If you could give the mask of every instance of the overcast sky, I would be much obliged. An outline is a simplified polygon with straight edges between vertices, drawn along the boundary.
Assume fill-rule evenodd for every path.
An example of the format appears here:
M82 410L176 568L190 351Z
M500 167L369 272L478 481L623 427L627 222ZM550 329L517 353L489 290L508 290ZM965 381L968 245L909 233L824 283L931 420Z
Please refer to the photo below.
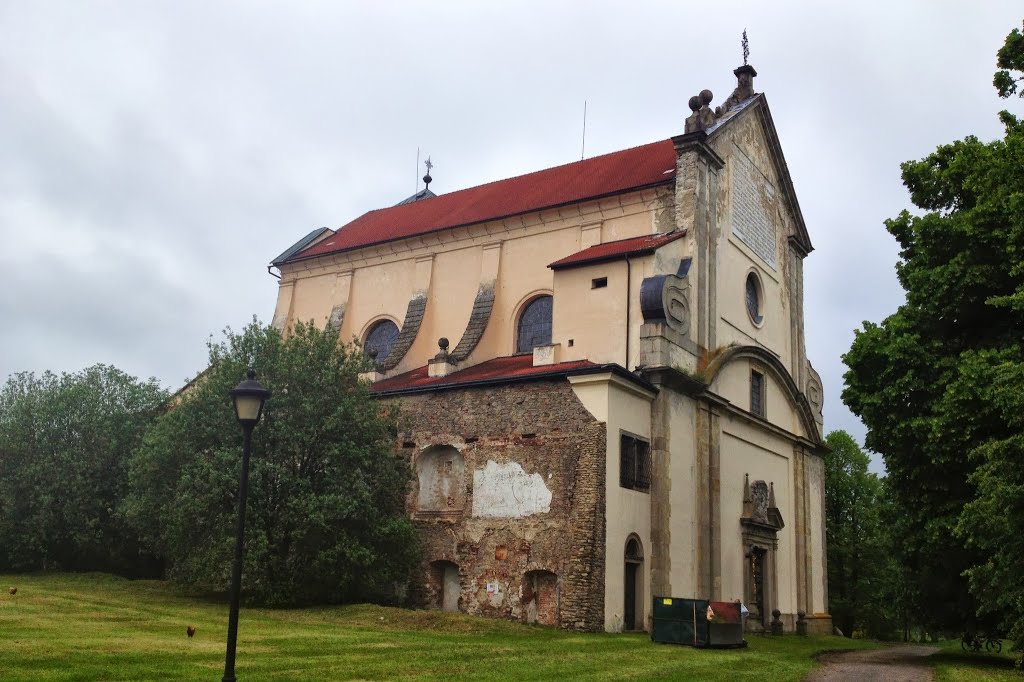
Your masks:
M740 33L748 29L756 89L768 98L814 246L804 268L808 354L824 379L826 429L844 428L863 441L864 428L840 403L844 354L862 320L880 321L903 301L893 270L898 250L881 223L910 204L899 177L899 162L924 156L937 145L972 134L988 140L1000 135L996 112L1007 107L990 86L997 48L1024 16L1020 2L647 2L371 3L311 2L116 2L0 0L0 273L0 381L15 371L72 371L104 362L175 389L204 367L208 335L273 315L277 281L266 273L267 262L314 227L338 227L368 210L392 204L414 192L417 146L435 162L433 190L445 192L572 161L580 156L583 100L587 100L587 157L681 134L689 96L709 87L718 105L734 87L733 69L741 63Z

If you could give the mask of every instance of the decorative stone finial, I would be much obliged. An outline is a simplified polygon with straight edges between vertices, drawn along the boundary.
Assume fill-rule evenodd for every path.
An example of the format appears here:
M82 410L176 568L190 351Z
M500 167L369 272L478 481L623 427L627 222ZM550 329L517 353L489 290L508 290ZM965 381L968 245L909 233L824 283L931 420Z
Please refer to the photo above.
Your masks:
M433 165L429 156L428 157L425 162L426 170L426 174L422 177L425 184L425 190L429 190L429 185L432 180L430 173L431 168L432 169Z
M685 120L685 132L690 133L705 130L714 124L715 120L715 114L708 106L713 98L713 94L709 89L704 89L696 96L690 98L688 105L693 113Z
M796 631L798 635L806 636L808 633L808 622L806 619L806 613L803 611L797 611Z
M781 620L781 612L777 607L771 611L773 618L770 624L771 634L774 635L783 635L783 624Z
M438 340L439 351L433 358L428 361L428 377L442 377L456 371L456 362L449 354L449 339L441 336Z
M436 360L445 360L448 356L449 341L447 337L440 337L438 341L439 351L435 357Z

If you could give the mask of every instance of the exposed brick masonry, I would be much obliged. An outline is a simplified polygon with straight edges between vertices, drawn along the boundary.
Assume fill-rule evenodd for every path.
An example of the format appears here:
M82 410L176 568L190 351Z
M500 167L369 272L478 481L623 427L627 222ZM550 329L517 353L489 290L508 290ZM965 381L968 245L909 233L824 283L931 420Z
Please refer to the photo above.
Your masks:
M467 613L553 622L550 609L557 608L559 625L567 629L602 630L604 618L605 473L606 429L587 412L564 379L491 387L456 389L400 398L401 428L397 445L412 458L432 445L451 445L460 450L464 459L465 507L460 515L416 518L416 490L410 494L410 505L423 539L424 564L410 586L410 597L420 605L440 605L436 577L440 560L457 564L460 587L459 609ZM491 461L504 465L515 462L529 475L539 474L551 493L550 511L514 518L473 518L473 473ZM555 606L544 589L538 596L536 586L546 580L536 570L557 575Z

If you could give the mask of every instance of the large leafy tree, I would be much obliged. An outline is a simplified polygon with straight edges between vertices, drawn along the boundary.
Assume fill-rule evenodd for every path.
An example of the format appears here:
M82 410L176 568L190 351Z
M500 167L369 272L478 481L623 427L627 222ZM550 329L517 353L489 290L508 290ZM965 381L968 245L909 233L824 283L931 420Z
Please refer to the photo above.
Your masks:
M154 380L140 381L110 366L97 365L82 371L63 375L22 373L12 376L0 392L0 568L8 570L62 569L111 571L130 575L151 574L160 568L154 557L141 550L136 535L117 511L127 489L127 464L145 429L153 420L167 395Z
M898 577L890 558L888 538L883 520L885 505L882 480L869 471L869 458L846 431L834 431L825 438L831 451L826 459L826 525L829 591L829 610L836 624L848 638L857 630L878 637L892 637L898 624L897 601L895 594Z
M240 333L227 332L224 341L210 344L210 367L148 433L132 467L132 493L124 507L140 532L167 561L169 577L184 583L220 590L228 585L234 541L242 436L227 392L243 378L249 365L257 369L259 381L273 392L261 423L254 429L247 515L243 592L249 601L275 605L371 598L405 577L417 558L417 535L403 507L412 471L406 459L394 452L395 422L390 410L371 398L367 386L357 378L365 363L359 350L338 343L336 335L301 324L286 336L254 322Z
M917 588L916 613L927 628L989 627L992 621L1024 613L1024 587L1009 600L994 593L1013 585L998 585L998 579L1021 573L1024 545L1017 544L1014 558L1003 543L1024 537L1024 530L1010 509L1020 506L1021 411L1020 387L1024 320L1024 124L1005 110L999 116L1006 130L1003 139L985 143L972 136L943 146L922 160L903 163L903 179L920 213L903 212L885 224L901 248L897 271L907 302L880 324L865 322L844 360L848 366L843 399L868 427L866 446L884 455L892 494L900 515L893 525L901 558ZM995 83L1005 97L1013 93L1024 58L1024 41L1015 29L1000 52Z

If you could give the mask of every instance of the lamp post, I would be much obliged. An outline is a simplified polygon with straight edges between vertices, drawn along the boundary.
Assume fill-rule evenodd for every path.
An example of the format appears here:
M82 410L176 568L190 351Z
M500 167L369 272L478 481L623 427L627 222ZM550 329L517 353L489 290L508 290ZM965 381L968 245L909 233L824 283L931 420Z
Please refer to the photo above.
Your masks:
M242 381L230 392L234 405L237 418L243 429L243 454L241 475L239 487L239 507L236 546L233 568L225 672L221 682L236 682L234 670L243 551L248 478L252 431L261 418L264 405L271 393L256 381L254 369L248 368L247 378Z

